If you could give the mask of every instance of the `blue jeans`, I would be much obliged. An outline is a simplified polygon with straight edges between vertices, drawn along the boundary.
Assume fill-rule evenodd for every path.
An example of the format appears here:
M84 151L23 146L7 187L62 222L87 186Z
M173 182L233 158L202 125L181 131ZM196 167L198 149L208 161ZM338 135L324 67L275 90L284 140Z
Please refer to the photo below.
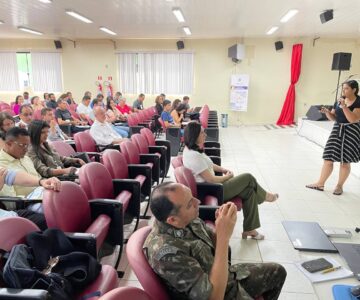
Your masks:
M113 128L121 137L126 138L129 136L129 127L122 126L118 126L114 125L112 126Z

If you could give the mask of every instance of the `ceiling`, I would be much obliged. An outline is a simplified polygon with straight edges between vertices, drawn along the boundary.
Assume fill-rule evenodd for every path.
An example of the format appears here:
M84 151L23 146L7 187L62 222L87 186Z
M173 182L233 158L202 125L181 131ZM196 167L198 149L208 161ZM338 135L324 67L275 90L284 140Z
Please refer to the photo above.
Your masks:
M192 32L191 38L200 38L265 37L268 29L273 26L279 26L279 30L271 36L274 37L344 37L360 38L360 0L175 0L171 1L167 0L55 0L50 4L45 4L35 0L0 0L0 20L6 22L0 26L0 38L46 38L57 39L62 38L75 39L160 38L185 38L181 26L189 26ZM91 19L94 23L88 25L65 14L65 9L71 9ZM334 19L324 24L320 22L319 14L327 9L334 9ZM288 10L295 8L300 12L286 24L282 24L279 20ZM178 23L172 12L172 7L180 7L185 17L186 23ZM19 31L17 26L24 26L45 33L40 37ZM99 30L99 26L104 26L116 32L118 36L111 36Z

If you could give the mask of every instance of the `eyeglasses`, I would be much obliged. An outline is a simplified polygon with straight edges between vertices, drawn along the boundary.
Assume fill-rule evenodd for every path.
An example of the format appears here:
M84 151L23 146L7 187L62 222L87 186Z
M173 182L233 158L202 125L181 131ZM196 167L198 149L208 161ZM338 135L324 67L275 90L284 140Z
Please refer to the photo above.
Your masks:
M26 117L31 116L34 114L32 113L23 113L25 114L21 114Z
M27 149L29 146L29 144L20 143L16 141L13 142L18 145L20 147L24 149Z

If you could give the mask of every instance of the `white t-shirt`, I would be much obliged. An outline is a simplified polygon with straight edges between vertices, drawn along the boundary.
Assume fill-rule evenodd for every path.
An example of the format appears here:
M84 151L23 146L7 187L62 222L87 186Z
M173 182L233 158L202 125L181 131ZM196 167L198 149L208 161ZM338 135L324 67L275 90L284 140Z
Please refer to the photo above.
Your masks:
M200 175L203 171L208 170L214 175L215 175L213 167L213 163L211 159L204 153L199 153L198 151L190 150L186 147L185 148L183 152L183 165L187 168L191 170L195 178L196 182L205 182L205 181Z

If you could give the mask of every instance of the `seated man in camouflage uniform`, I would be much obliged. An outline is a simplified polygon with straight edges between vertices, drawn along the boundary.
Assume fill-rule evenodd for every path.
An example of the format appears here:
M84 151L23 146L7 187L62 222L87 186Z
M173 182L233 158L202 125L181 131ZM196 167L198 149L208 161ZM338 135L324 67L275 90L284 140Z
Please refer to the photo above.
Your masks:
M162 279L169 291L170 299L178 299L245 300L256 298L261 295L266 299L277 299L279 295L286 277L286 271L281 265L273 263L244 263L231 265L228 255L229 241L237 219L237 208L231 201L223 205L216 211L216 233L209 229L202 220L198 218L200 201L192 196L190 189L181 184L168 182L155 187L151 199L151 209L156 219L154 226L144 245L149 262L153 269Z

